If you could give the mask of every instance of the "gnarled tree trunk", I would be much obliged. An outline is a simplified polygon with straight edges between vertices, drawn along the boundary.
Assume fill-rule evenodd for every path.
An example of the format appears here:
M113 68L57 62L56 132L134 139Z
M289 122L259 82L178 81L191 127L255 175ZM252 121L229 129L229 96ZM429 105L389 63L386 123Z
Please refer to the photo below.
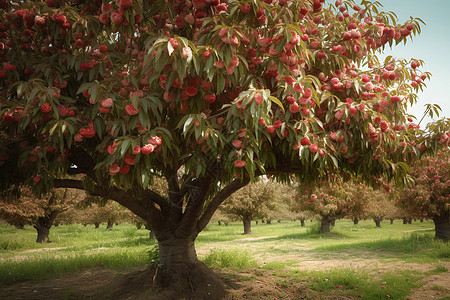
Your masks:
M54 221L59 213L59 211L51 211L50 214L40 217L39 216L35 223L34 227L37 231L37 237L36 242L39 243L51 243L50 239L49 238L49 232L54 222Z
M435 226L435 238L440 239L444 241L449 241L450 239L450 214L447 210L447 212L440 215L435 215L434 214L433 219Z
M251 234L251 219L248 217L244 217L243 220L244 230L244 234Z
M330 233L330 229L331 223L333 220L331 217L327 216L323 216L321 220L321 225L320 232L323 233Z
M374 217L373 219L376 225L376 227L381 228L381 221L384 219L381 217Z

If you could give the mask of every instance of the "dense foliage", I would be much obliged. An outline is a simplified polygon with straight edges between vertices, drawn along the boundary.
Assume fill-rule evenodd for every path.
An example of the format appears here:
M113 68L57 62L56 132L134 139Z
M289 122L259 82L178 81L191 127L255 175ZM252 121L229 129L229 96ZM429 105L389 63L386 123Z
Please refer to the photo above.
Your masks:
M159 241L161 270L157 279L162 286L183 284L187 291L189 274L197 263L193 242L225 199L259 175L268 174L287 181L292 173L304 184L338 171L343 175L359 174L367 181L375 182L379 178L402 180L408 171L407 162L448 142L448 121L421 131L406 110L408 105L416 101L416 92L424 87L429 74L420 70L423 62L417 59L402 59L389 57L380 62L376 55L386 47L406 42L407 38L420 32L420 19L412 19L403 24L398 23L393 13L380 12L377 2L336 1L334 5L321 0L289 1L151 0L84 1L49 0L45 1L1 1L0 6L0 112L0 182L2 191L18 184L29 184L37 194L59 187L83 189L94 195L117 201L151 224ZM168 186L167 193L161 194L151 188L156 178L165 178ZM171 251L178 246L184 250ZM182 265L184 271L174 270ZM184 277L183 282L173 276Z

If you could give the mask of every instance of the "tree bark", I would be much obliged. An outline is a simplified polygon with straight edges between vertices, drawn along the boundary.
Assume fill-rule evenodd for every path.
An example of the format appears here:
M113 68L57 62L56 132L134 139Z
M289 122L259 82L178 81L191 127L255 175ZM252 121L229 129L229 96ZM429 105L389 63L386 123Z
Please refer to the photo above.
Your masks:
M390 224L392 225L394 221L394 218L390 218Z
M449 241L450 239L450 214L447 210L447 212L440 215L441 216L435 215L434 214L433 219L435 226L435 238L440 239L444 241Z
M244 230L244 234L251 234L251 219L247 217L246 216L243 220Z
M302 227L305 226L305 220L304 219L300 219L301 225Z
M99 228L100 223L96 222L95 221L94 225L96 229Z
M226 293L223 281L215 275L213 271L209 269L201 262L197 258L194 244L195 238L191 237L181 239L173 237L167 239L158 241L159 247L159 263L153 279L153 284L154 288L164 288L167 299L180 299L180 292L186 293L187 291L191 291L191 295L181 294L188 299L208 299L203 295L215 294L220 293L224 295ZM197 290L201 284L202 290ZM203 296L197 295L200 292Z
M330 230L331 220L333 220L327 217L322 217L321 224L320 232L323 233L330 233Z
M266 224L271 224L271 219L267 219L266 222Z
M373 219L376 225L376 227L381 228L381 222L383 218L378 217L374 217Z
M106 230L112 230L114 223L113 221L108 221L107 224Z
M354 217L353 220L354 225L358 225L359 221L360 220L356 217Z
M333 219L330 221L330 224L333 228L335 225L335 219Z
M37 231L37 237L36 242L39 243L51 243L50 239L49 238L49 232L54 222L54 221L59 213L59 211L51 211L50 213L37 219L34 225L34 227Z

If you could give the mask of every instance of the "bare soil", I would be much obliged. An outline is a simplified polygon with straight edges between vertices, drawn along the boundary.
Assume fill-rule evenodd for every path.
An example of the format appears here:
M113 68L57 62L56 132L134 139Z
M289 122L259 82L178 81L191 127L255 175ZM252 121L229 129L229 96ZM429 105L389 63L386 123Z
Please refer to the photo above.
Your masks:
M197 291L194 296L186 295L169 296L163 292L152 289L152 281L154 270L142 268L120 271L104 268L94 268L41 281L32 281L20 282L5 286L0 285L0 299L10 300L73 299L91 299L96 300L105 299L124 300L155 299L161 300L170 299L222 299L227 300L250 299L322 299L331 300L358 299L352 296L330 295L308 289L305 282L295 282L279 286L278 284L282 279L277 272L285 272L290 269L305 271L326 271L332 269L373 270L375 275L398 270L416 270L423 274L436 268L437 263L408 263L395 259L386 262L386 258L379 257L373 252L351 249L340 251L336 253L309 251L303 246L290 243L288 250L285 245L277 245L273 246L270 253L264 250L274 237L259 237L233 241L234 245L244 247L252 252L258 263L262 265L275 262L289 262L283 270L248 269L242 270L214 269L215 273L225 282L227 293L224 299L211 288L207 281L193 283ZM450 296L450 274L446 272L428 276L422 279L423 285L415 290L408 300L439 299ZM198 247L198 255L202 257L212 250L210 246ZM213 248L228 247L230 242L214 243ZM449 270L450 262L438 262Z

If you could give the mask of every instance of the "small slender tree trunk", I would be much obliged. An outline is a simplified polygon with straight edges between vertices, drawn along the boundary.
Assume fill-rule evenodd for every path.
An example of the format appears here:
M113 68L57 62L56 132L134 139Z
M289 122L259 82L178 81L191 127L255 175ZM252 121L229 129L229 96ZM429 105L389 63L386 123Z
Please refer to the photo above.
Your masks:
M301 225L301 226L305 226L305 220L304 219L300 219Z
M360 220L356 217L354 217L353 220L354 225L358 225L359 221Z
M244 228L244 234L251 234L251 219L247 217L246 216L243 220Z
M257 220L255 221L256 225L258 225L259 221Z
M36 242L39 243L51 243L50 239L49 238L49 232L54 222L54 221L59 213L59 211L51 211L50 214L40 217L39 216L35 223L34 227L37 231L37 237Z
M115 222L109 221L108 220L106 230L112 230L114 223Z
M405 217L402 218L403 224L407 224L407 218Z
M394 218L390 218L390 224L392 225L394 221Z
M219 227L221 225L221 221L219 219L218 223Z
M408 224L412 224L412 218L410 218L412 217L408 218Z
M95 222L94 225L96 229L99 228L100 223L99 222Z
M269 219L267 220L266 221L267 224L271 224L271 219Z
M376 227L381 228L381 224L382 218L378 217L374 217L373 219L376 225Z
M435 238L440 239L444 241L449 241L450 239L450 214L447 210L447 212L440 215L441 216L435 215L434 214L433 219L435 226Z
M329 233L330 231L331 219L327 217L322 217L321 224L320 232L323 233Z

